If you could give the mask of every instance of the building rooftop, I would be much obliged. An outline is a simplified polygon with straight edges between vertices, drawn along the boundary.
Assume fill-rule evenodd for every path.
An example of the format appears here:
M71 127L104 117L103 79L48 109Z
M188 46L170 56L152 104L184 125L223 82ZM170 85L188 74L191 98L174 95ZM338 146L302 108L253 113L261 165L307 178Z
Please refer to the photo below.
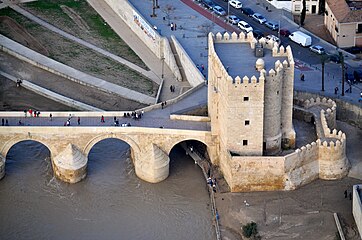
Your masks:
M327 3L334 15L338 22L344 23L349 22L362 22L362 10L353 10L350 8L358 9L357 7L360 3L345 1L347 0L327 0Z
M260 75L259 71L256 70L255 66L257 59L262 58L264 61L265 65L264 69L268 72L270 69L274 69L275 62L278 60L281 62L288 60L287 57L272 57L272 50L263 47L264 57L255 57L255 50L251 48L249 43L215 43L215 50L217 54L225 68L229 67L228 70L229 75L234 79L237 75L241 78L247 75L250 79L254 75L258 78Z

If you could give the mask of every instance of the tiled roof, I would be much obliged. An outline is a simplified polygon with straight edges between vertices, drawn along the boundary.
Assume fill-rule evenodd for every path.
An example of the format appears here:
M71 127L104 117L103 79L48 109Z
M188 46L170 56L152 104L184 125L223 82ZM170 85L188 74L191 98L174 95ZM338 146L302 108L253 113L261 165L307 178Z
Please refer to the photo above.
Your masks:
M351 22L362 22L362 10L351 10L348 5L346 1L347 0L328 0L326 1L333 14L338 22L342 23Z

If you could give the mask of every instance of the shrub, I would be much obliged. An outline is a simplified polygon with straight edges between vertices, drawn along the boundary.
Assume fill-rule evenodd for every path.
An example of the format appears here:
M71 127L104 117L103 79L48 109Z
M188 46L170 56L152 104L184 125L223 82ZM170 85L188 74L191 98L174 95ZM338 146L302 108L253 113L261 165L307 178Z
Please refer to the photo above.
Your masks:
M256 236L258 232L257 228L257 224L254 222L249 222L251 223L247 223L247 224L242 226L243 234L244 236L248 238L253 237L255 237Z

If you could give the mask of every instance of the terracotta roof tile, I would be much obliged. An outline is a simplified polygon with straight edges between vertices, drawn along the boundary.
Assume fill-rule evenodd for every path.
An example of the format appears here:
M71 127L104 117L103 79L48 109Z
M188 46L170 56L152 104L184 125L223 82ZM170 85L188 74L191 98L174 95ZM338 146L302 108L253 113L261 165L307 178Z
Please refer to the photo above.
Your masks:
M333 14L338 22L344 22L343 20L347 17L350 11L351 11L347 4L345 0L328 0L326 1Z

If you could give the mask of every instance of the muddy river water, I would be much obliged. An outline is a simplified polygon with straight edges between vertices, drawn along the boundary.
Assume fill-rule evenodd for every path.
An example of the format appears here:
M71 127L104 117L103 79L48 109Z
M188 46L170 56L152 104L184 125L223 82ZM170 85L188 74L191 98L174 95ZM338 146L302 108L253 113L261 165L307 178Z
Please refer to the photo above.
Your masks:
M204 240L215 239L208 196L201 170L185 155L184 151L176 147L171 153L170 176L163 182L156 184L147 183L136 177L133 165L128 152L128 145L118 140L112 139L106 139L95 145L89 155L88 162L88 177L77 184L67 184L59 181L53 177L48 148L31 140L14 145L7 154L6 169L6 175L0 182L0 239L153 239L189 239Z

